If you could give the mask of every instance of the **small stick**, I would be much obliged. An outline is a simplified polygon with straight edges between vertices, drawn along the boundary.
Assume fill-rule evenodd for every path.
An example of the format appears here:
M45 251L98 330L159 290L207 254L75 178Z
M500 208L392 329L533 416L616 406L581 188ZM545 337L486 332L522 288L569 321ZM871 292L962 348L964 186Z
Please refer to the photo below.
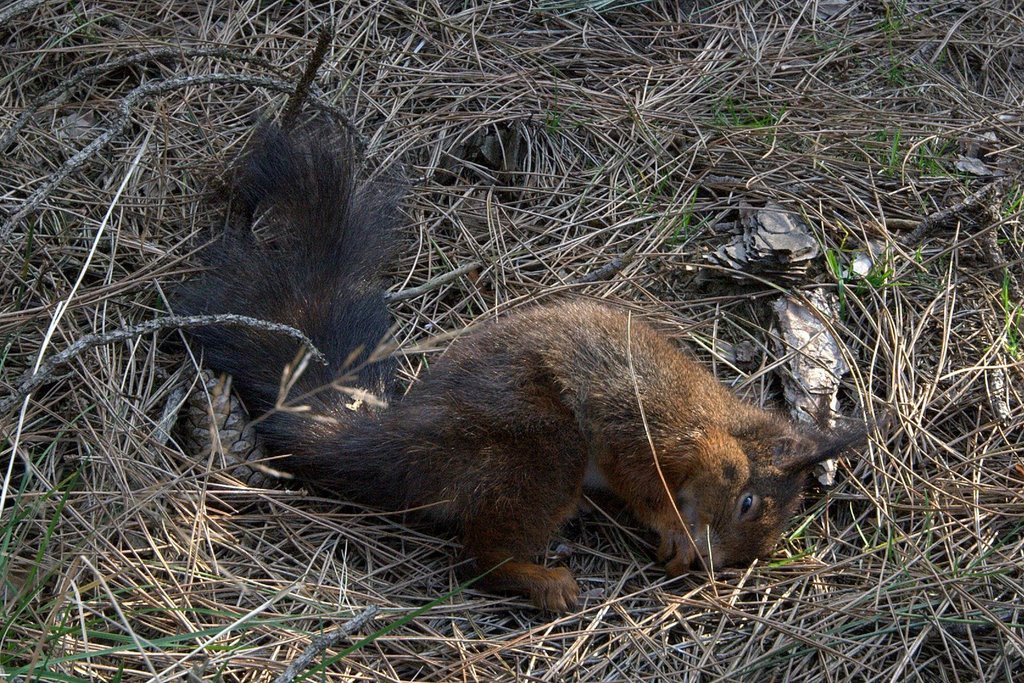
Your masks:
M333 631L313 639L309 646L275 679L274 683L291 683L301 671L305 670L310 664L328 648L334 646L361 628L376 617L379 612L378 606L370 606L357 616Z
M318 71L322 65L333 36L333 31L325 27L319 33L317 41L313 51L310 55L303 73L294 91L288 100L281 118L281 127L288 128L293 123L308 95L310 87L315 79Z
M294 328L286 325L235 314L217 314L213 315L169 316L152 320L136 325L101 334L91 334L81 337L65 350L47 359L35 373L26 373L12 395L0 401L0 414L4 413L28 395L51 376L57 367L67 363L93 347L134 338L158 330L168 328L182 329L217 324L239 325L286 334L297 339L308 348L313 358L326 365L328 360L306 335Z
M996 229L993 225L981 238L984 245L983 258L996 268L1003 271L1008 280L1008 286L1010 297L1014 300L1019 302L1024 301L1024 295L1016 274L1004 255L998 242Z
M635 257L636 249L632 248L622 255L614 258L608 263L574 280L572 284L577 285L588 284L609 279L616 274L626 266L630 264Z
M15 16L42 4L46 0L18 0L10 5L6 8L0 11L0 27L9 20Z
M438 276L420 285L399 291L385 294L385 301L388 302L400 301L410 299L425 293L456 279L477 268L481 267L480 262L471 262L458 267L451 271Z
M995 226L991 226L980 238L985 247L982 257L998 270L1002 271L1007 281L1008 292L1010 299L1019 305L1024 302L1019 282L1015 274L1006 259L998 242ZM990 386L988 391L992 409L1000 423L1005 426L1009 424L1012 418L1012 413L1008 398L1006 370L1002 367L996 366L989 368L986 372Z
M959 202L927 216L909 233L899 240L904 246L913 246L920 242L931 230L947 222L957 215L975 207L987 199L990 194L1003 191L1010 177L1005 176L990 183L973 193L967 196Z

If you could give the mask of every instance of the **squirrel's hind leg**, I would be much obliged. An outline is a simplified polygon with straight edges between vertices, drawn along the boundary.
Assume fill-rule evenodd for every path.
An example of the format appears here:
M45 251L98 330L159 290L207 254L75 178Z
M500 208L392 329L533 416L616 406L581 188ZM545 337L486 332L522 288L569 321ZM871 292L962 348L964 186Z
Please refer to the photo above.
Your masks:
M504 462L500 474L482 490L478 489L470 513L462 516L461 533L465 558L470 560L460 572L465 576L481 576L478 585L488 591L523 595L540 609L563 613L574 608L579 594L579 587L571 572L565 567L547 568L535 562L535 558L542 555L558 527L576 511L582 496L582 484L586 457L562 438L528 445L519 440L508 453L517 459L513 462Z
M490 571L481 578L480 585L490 592L524 595L539 609L554 612L568 612L575 608L579 594L579 585L569 569L564 567L549 568L527 560L509 559L507 554L500 551L489 551L485 553L478 553L473 559L472 565L478 568L491 567Z

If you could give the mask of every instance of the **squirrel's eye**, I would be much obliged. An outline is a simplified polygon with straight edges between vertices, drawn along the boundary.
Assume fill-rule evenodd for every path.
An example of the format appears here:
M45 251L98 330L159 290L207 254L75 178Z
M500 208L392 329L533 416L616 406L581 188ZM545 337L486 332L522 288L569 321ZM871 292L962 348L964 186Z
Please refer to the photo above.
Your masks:
M748 493L741 498L738 509L738 518L744 518L757 508L758 500L756 494Z
M753 496L749 494L745 496L741 503L740 512L741 515L745 515L752 508L753 504Z

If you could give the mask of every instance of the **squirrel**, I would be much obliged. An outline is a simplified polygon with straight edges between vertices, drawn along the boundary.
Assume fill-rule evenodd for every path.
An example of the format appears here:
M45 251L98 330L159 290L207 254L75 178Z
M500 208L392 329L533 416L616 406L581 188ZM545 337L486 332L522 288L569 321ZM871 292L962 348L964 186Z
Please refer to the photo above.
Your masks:
M404 396L395 397L395 359L373 352L388 336L392 321L386 306L384 270L392 260L400 231L403 184L390 176L367 182L358 178L360 159L350 135L334 124L314 119L288 129L264 123L239 161L231 197L242 213L205 252L206 270L183 283L174 306L184 313L235 313L289 325L303 331L330 361L324 366L311 362L282 386L282 371L297 358L298 344L293 338L254 328L212 325L192 331L208 367L228 374L251 415L263 414L256 426L277 468L340 499L386 510L408 510L456 530L463 548L462 575L477 576L484 590L526 596L538 609L571 611L579 595L579 585L569 570L537 563L556 529L580 507L585 487L610 494L659 537L657 556L671 577L702 567L742 566L770 553L798 505L813 466L863 442L865 430L826 434L740 400L669 338L622 309L579 299L535 306L477 326L456 340ZM352 410L352 392L330 390L341 384L362 389L389 402L379 410ZM281 409L281 397L303 410Z

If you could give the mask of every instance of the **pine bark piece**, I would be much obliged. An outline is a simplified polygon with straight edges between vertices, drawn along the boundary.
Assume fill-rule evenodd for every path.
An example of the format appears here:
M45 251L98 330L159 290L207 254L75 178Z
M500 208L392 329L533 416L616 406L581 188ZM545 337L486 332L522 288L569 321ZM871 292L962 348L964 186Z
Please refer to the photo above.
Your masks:
M742 279L744 273L768 276L778 279L798 280L804 276L811 261L819 255L820 249L807 224L798 214L787 210L777 203L770 202L763 208L757 209L749 207L742 208L740 220L734 228L738 233L726 244L705 256L710 261L739 272L733 276Z
M782 375L785 400L794 419L825 429L835 428L835 417L838 413L838 390L842 377L851 370L843 358L837 340L822 320L835 320L838 315L838 299L834 294L823 289L815 289L805 294L814 311L793 298L781 297L773 303L779 333L776 339L776 349L780 355L789 358L783 367ZM815 473L819 481L826 486L833 485L836 467L834 461L826 461Z

